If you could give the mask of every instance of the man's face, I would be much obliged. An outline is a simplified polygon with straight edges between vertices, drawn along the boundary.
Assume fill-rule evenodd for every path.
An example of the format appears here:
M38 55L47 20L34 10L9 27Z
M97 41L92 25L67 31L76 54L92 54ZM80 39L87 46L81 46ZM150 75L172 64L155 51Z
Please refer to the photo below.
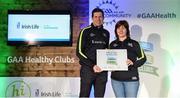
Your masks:
M103 19L104 19L101 12L95 12L93 15L92 19L93 21L93 25L96 26L101 26L103 23Z

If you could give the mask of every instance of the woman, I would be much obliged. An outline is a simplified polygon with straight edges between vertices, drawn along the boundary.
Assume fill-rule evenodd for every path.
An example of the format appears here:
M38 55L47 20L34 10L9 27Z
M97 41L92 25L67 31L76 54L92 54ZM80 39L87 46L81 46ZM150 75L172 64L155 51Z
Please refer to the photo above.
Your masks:
M139 87L139 82L138 67L139 67L145 63L146 59L146 57L138 42L130 38L130 34L129 25L127 21L123 20L119 21L118 21L115 26L115 30L116 40L112 41L110 45L110 48L113 49L127 49L127 61L128 71L113 71L111 74L111 81L113 89L114 92L116 97L119 97L124 98L122 97L129 98L136 98L137 96L138 91Z

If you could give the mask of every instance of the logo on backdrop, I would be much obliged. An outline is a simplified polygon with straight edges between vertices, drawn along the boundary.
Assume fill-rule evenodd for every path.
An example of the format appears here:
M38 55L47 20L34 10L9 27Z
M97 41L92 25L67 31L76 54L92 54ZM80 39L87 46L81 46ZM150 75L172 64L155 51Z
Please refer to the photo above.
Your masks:
M34 93L35 93L35 97L62 97L62 93L58 91L41 91L40 89L36 89Z
M151 66L154 62L154 60L152 59L154 59L152 55L146 54L147 60L145 64L139 68L139 71L142 72L152 74L152 75L159 76L158 72L158 68L153 66ZM149 42L139 42L142 48L145 52L152 52L153 50L153 44Z
M17 80L19 81L14 81L7 86L5 94L5 98L13 98L22 97L31 98L31 90L29 85L23 81L21 80Z
M104 12L105 19L104 22L106 25L111 25L117 22L117 20L115 19L122 18L130 18L132 15L129 13L127 13L119 9L119 6L116 4L118 3L112 0L102 0L102 1L98 3L97 7L102 9Z
M40 26L37 24L23 24L20 22L18 22L16 26L18 30L19 29L39 29Z
M21 80L16 80L18 81L14 81L7 86L5 94L5 98L30 98L34 96L35 97L60 97L62 96L61 92L57 91L42 91L39 89L34 90L32 94L31 91L31 89L29 85L25 82Z
M74 57L66 56L57 56L53 57L43 56L8 56L7 59L7 63L46 63L50 64L55 63L67 63L70 64L68 63L72 64L70 63L75 63L75 58Z
M17 29L20 29L20 22L18 22L17 25Z
M40 26L37 24L23 24L20 22L19 21L16 25L16 28L19 29L40 29ZM58 29L58 26L55 26L46 24L46 25L43 26L44 29Z
M137 18L147 19L147 18L151 19L155 18L154 19L162 18L160 19L171 19L172 17L172 19L175 18L176 18L177 14L176 16L175 12L171 12L161 13L151 13L145 12L147 13L143 12L145 13L139 13L137 14Z

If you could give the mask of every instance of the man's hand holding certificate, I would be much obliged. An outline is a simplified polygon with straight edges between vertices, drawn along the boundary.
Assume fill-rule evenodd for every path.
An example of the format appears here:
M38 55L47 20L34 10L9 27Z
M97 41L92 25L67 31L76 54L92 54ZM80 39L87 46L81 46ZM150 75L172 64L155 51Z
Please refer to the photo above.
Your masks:
M118 70L116 71L122 70L126 71L128 70L127 59L127 50L125 49L98 49L97 52L97 65L103 70L111 71L115 71Z

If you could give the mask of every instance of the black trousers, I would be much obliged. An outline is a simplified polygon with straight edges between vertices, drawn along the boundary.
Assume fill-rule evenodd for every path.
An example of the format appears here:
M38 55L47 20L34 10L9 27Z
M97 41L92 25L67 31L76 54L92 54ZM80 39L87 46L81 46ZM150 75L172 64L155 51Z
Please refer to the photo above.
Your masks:
M87 69L83 69L81 68L80 76L81 80L80 83L81 81L80 86L80 95L78 96L83 97L88 97L90 96L90 92L93 85L94 85L94 96L97 97L104 97L106 87L107 79L107 72L95 73L91 70Z

